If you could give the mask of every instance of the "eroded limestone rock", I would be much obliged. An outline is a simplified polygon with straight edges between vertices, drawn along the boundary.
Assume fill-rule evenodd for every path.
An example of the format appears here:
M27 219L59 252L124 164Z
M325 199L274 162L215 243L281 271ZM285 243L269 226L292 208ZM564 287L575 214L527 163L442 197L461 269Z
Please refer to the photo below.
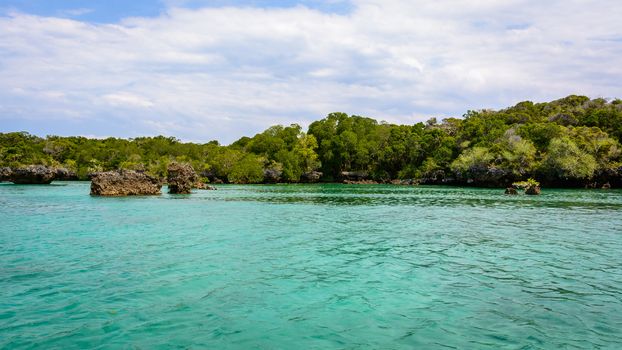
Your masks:
M103 172L93 174L91 181L91 195L106 196L120 196L143 195L157 195L161 193L161 183L159 179L140 172L129 170L119 170L115 171Z

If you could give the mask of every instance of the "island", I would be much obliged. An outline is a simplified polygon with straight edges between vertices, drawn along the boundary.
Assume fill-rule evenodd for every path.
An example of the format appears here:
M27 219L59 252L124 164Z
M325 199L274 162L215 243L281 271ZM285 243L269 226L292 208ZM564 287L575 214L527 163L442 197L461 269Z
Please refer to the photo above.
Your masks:
M396 125L361 116L333 113L311 124L306 131L296 124L287 126L277 125L251 137L242 137L229 145L222 145L217 141L202 143L183 142L173 137L158 136L152 137L91 139L85 137L37 136L24 132L0 133L0 181L11 181L15 183L49 183L53 180L72 179L89 180L97 173L131 171L151 177L159 183L171 182L172 193L187 193L191 182L200 187L206 184L233 183L238 184L340 182L349 184L450 185L510 188L513 183L532 179L547 187L619 188L622 184L622 100L571 95L554 101L543 103L525 101L504 109L467 111L463 116L446 118L439 121L435 118L409 125ZM187 178L181 182L168 176L172 170L178 175ZM170 165L182 163L192 167L192 174L188 169Z

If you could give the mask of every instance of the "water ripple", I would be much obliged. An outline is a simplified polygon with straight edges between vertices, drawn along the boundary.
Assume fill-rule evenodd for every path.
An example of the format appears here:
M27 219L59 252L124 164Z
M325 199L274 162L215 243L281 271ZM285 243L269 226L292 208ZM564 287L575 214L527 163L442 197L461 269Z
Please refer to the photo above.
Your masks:
M101 198L88 196L88 183L69 182L59 186L0 186L0 348L21 349L150 348L409 349L413 348L494 349L622 348L622 239L622 191L546 190L542 196L504 196L502 190L438 187L316 185L220 186L219 191L199 191L189 196L160 195L155 197Z

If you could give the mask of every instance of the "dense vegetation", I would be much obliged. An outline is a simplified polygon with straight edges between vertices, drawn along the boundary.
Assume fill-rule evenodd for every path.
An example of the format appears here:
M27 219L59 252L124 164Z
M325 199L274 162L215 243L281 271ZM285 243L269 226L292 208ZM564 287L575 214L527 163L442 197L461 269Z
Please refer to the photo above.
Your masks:
M547 184L576 186L597 181L619 181L622 174L621 154L622 128L622 100L591 99L574 95L548 103L521 102L512 107L498 111L484 110L467 112L462 118L434 119L412 125L394 125L359 116L335 113L311 124L306 133L297 125L272 127L252 137L243 137L229 146L221 146L215 141L204 144L183 143L172 137L144 137L127 140L114 138L102 139L50 136L42 138L22 132L0 134L0 166L17 167L32 164L62 166L74 171L82 178L93 172L120 168L142 170L164 178L168 163L174 160L190 163L207 177L235 183L258 183L276 176L281 182L298 182L305 173L315 170L322 171L324 181L339 181L343 171L358 171L377 181L388 181L392 179L418 179L430 183L469 183L477 185L498 186L533 177Z

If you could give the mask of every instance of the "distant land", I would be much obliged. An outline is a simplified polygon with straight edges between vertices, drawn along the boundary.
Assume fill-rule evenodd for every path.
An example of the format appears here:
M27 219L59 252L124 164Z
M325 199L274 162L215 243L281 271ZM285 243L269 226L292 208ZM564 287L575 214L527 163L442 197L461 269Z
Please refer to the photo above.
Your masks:
M17 168L29 165L42 165L63 168L75 173L79 179L86 180L93 173L117 169L140 170L159 177L165 177L168 164L173 161L191 164L207 181L245 184L275 182L291 183L317 181L333 182L350 181L356 183L411 183L467 185L489 187L503 187L513 182L534 178L546 186L565 187L620 187L622 183L622 100L591 99L584 96L573 95L547 103L521 102L511 107L497 111L489 110L467 111L462 118L433 119L412 125L398 125L379 122L371 118L332 112L326 118L313 122L305 132L299 125L274 126L252 137L243 137L226 147L213 140L205 144L185 143L173 137L155 137L91 139L83 137L35 136L25 132L0 133L0 167Z

